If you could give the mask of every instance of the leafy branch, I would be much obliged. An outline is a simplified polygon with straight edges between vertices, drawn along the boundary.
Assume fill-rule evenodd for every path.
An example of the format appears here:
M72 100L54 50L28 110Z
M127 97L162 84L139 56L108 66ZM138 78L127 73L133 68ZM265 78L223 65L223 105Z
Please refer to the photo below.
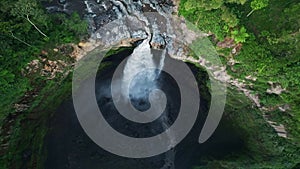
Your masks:
M49 37L39 29L36 25L36 24L31 21L30 17L34 18L37 20L45 20L45 16L44 16L42 11L38 8L38 5L36 1L34 0L19 0L19 1L15 3L14 7L11 11L12 15L17 17L22 18L29 22L41 35L47 38Z
M262 9L268 6L269 2L269 0L253 0L251 3L252 12L251 10L247 15L248 18L254 11Z

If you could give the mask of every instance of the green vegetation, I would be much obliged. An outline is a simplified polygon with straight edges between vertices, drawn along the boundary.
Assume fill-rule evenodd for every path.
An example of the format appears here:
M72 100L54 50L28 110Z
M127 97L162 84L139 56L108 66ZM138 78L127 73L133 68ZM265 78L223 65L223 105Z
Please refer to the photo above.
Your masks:
M247 98L241 94L237 94L235 89L229 90L225 116L231 127L237 128L239 136L248 142L245 143L247 150L238 154L233 154L220 159L212 155L199 160L201 164L194 169L207 168L270 168L295 169L300 168L300 152L299 148L300 136L300 41L300 4L298 0L281 1L272 0L180 0L180 14L193 23L202 30L210 34L211 40L225 63L232 59L236 60L236 64L227 66L231 76L245 82L255 95L259 95L261 105L269 109L265 112L272 120L285 125L289 134L289 139L280 138L264 120L261 111L252 107ZM75 13L70 16L59 14L48 15L37 0L20 0L16 1L2 0L0 4L0 96L0 143L7 146L0 148L0 169L15 168L43 168L42 163L44 159L43 141L47 130L47 122L51 114L64 99L69 97L71 88L71 76L73 59L69 56L73 49L70 43L76 43L87 36L87 24ZM27 69L28 63L34 60L38 60L40 66L45 66L44 59L49 62L61 60L68 65L63 67L63 71L50 78L49 74L41 77L42 67L31 72ZM270 82L285 89L281 94L271 94L265 91L271 88ZM129 48L120 48L109 52L106 56L110 56L128 49ZM232 39L233 45L227 46L217 45ZM105 70L111 63L102 63L98 70ZM27 105L26 109L17 111L16 105ZM289 109L284 112L278 108L286 105ZM246 77L255 77L256 81ZM203 73L198 78L203 80ZM205 87L205 84L201 83L201 87ZM209 98L206 94L204 97Z
M46 35L31 21L30 17L31 17L38 22L42 23L46 23L46 18L47 17L43 16L43 12L42 10L38 8L38 5L36 1L32 0L20 0L16 2L11 10L11 15L17 17L15 18L23 19L27 20L41 35L47 38L47 35Z
M262 9L268 6L268 1L270 0L254 0L252 2L251 0L251 5L252 11L248 14L247 15L248 18L254 11Z
M60 44L74 42L78 41L80 36L86 34L88 25L79 18L78 14L73 14L71 17L60 14L52 15L47 15L45 12L35 0L26 1L20 0L16 2L12 1L1 1L0 18L1 19L0 26L0 75L0 107L2 108L0 111L0 122L9 112L13 111L11 106L21 97L23 96L25 92L31 89L30 80L23 77L21 73L30 61L39 57L39 56L43 50L52 49Z
M181 0L181 7L180 14L186 17L190 21L194 23L197 26L203 31L211 33L215 35L218 40L224 40L225 37L233 35L237 32L242 31L238 24L241 21L237 18L240 17L234 13L232 8L227 6L240 5L245 4L246 0L226 0L204 1L199 2L195 0ZM245 35L246 32L242 32L243 36L233 36L238 38L240 42L241 37L248 38ZM242 41L246 41L243 38Z
M9 142L9 146L7 152L0 160L1 166L4 169L12 167L19 168L25 167L28 168L36 168L40 169L44 168L43 163L46 156L45 151L43 148L44 138L47 132L47 127L48 121L50 116L56 109L66 98L70 97L71 89L72 89L71 82L71 74L67 78L63 79L59 82L49 81L44 85L43 89L39 92L39 96L35 99L31 106L27 111L20 115L15 119L15 123L13 129Z
M279 156L274 156L268 153L254 144L252 148L256 147L257 152L249 155L245 160L244 156L234 160L234 157L219 161L217 160L211 164L211 168L292 168L300 162L299 156L300 128L300 87L300 60L299 56L300 52L300 23L300 3L296 0L285 1L267 0L237 1L222 0L216 1L204 1L182 0L180 6L180 14L193 23L200 29L211 34L211 39L223 60L225 64L233 58L236 62L233 66L228 64L227 69L231 76L245 82L253 93L259 96L262 105L268 109L265 113L269 115L272 121L285 125L288 130L290 139L271 138L275 136L265 134L268 141L263 143L262 146L269 146L275 142L281 144L269 149L275 152L284 149ZM267 90L271 88L270 82L286 90L279 94L268 93ZM225 42L232 38L236 44L225 46L218 45ZM284 105L290 108L284 112L278 109ZM267 157L257 159L257 154L262 154ZM262 115L262 112L255 112L249 109L252 113ZM261 140L253 140L252 144L257 142L261 142ZM245 118L243 124L250 121ZM255 77L255 80L248 78L249 77Z
M219 152L214 153L214 152L200 159L199 158L199 164L203 164L194 167L194 169L237 169L235 168L242 169L283 169L292 168L299 163L299 158L300 148L297 149L293 143L287 143L286 139L278 137L275 132L265 121L261 115L261 111L254 108L244 94L237 92L237 90L232 88L228 88L227 102L222 122L225 123L219 125L225 125L229 128L234 129L230 134L232 137L235 132L238 138L243 139L245 147L237 152L233 152L223 157ZM221 149L227 147L219 147Z
M75 61L69 56L73 49L70 45L63 45L61 44L76 43L87 35L87 22L83 21L76 12L70 16L59 14L55 14L51 15L47 14L41 6L40 1L32 0L22 0L14 1L2 0L0 3L1 8L0 11L0 79L0 125L1 129L0 134L0 142L2 146L0 149L0 169L15 168L41 168L40 162L46 157L41 156L43 140L46 131L47 118L69 94L71 89L70 76L65 77L72 68L71 64ZM45 68L52 69L47 66L54 64L61 66L62 70L54 76L50 78L51 72L45 72ZM38 68L33 71L28 69L33 60L38 61Z

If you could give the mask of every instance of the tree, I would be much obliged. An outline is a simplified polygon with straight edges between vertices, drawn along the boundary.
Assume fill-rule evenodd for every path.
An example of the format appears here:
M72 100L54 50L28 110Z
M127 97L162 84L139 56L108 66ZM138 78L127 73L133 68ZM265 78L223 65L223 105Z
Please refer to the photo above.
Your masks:
M200 6L203 7L207 10L217 9L221 7L223 5L224 1L222 0L200 0L202 1L198 3L202 5Z
M242 4L242 5L246 3L247 0L228 0L225 2L231 3Z
M10 36L20 42L30 47L31 47L31 45L23 40L17 37L13 32L14 26L11 26L11 23L3 21L3 22L0 23L0 32L4 35Z
M80 18L79 14L75 13L73 13L70 18L66 18L65 15L64 15L60 17L64 17L62 25L65 27L70 31L74 33L75 35L81 37L79 36L85 35L88 29L88 23Z
M188 10L194 9L198 7L197 2L196 0L188 0L184 3L184 7L187 11Z
M228 8L224 7L222 7L222 12L223 12L221 16L221 18L228 26L228 27L232 28L237 26L239 22L239 21L235 14L231 12Z
M269 0L253 0L251 3L251 5L252 11L249 12L247 16L248 18L254 11L262 9L268 6L269 2Z
M218 40L222 41L225 37L229 35L231 30L237 26L239 22L239 20L237 16L233 11L229 4L227 3L238 4L243 4L247 1L245 0L187 0L184 5L185 12L186 11L188 11L186 16L187 16L189 20L195 23L198 27L204 31L208 32L213 33ZM221 15L221 20L220 18Z
M249 36L245 27L241 27L241 29L239 30L235 30L231 32L232 37L235 41L235 42L239 43L247 41L246 40Z
M42 23L46 23L46 18L42 11L38 6L37 2L34 0L18 0L14 5L14 6L11 11L11 14L14 16L22 18L29 22L40 34L47 38L48 38L46 34L41 31L33 22L30 18L41 21Z
M185 9L188 10L198 8L204 8L206 10L218 9L219 8L223 5L224 1L225 0L187 0L185 3Z
M300 21L299 17L300 19L300 2L296 4L291 6L291 7L285 9L284 12L284 17L286 21L285 26L288 26L289 24L290 29L294 30L292 31L298 31L299 29Z

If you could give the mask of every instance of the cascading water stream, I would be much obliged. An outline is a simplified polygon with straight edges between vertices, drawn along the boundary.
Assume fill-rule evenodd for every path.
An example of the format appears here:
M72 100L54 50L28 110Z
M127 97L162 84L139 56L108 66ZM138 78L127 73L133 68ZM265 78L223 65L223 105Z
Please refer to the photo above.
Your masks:
M164 32L169 36L171 29L168 18L166 16L165 11L158 4L151 1L139 1L134 3L130 0L119 1L117 0L109 0L114 6L116 8L106 9L106 3L104 1L100 3L89 0L85 0L83 4L86 6L86 12L89 14L87 18L91 21L92 30L97 30L95 25L103 19L110 18L105 16L99 18L96 6L101 5L105 7L105 10L109 10L115 9L117 18L130 15L136 18L144 24L144 30L149 37L137 46L129 57L124 67L122 78L120 80L121 90L116 91L121 93L122 97L126 99L129 103L133 103L137 109L141 108L142 113L149 108L149 105L141 105L139 103L149 103L149 95L152 91L160 88L158 81L164 66L164 62L167 49L163 49L158 52L154 52L151 48L150 41L154 39L153 37L161 34ZM175 168L174 164L175 160L175 150L170 150L165 154L163 166L159 169L171 169ZM170 127L169 117L172 112L166 112L159 119L161 127L166 130ZM159 30L157 24L162 24L157 21L152 21L151 17L161 16L161 17L166 19L167 30ZM154 15L146 14L140 9L144 4L149 4L151 8L155 9L159 14ZM101 41L106 45L112 38L105 38L101 37ZM159 110L164 109L158 104L156 105L150 105L154 107L155 110ZM171 143L174 136L170 135L169 138ZM159 95L153 97L159 99ZM135 100L138 104L134 104ZM93 33L97 37L95 32Z
M163 69L166 52L166 50L162 51L159 57L159 62L155 63L154 55L151 48L149 44L149 39L145 39L138 47L137 46L131 56L130 55L123 70L122 88L123 99L125 96L129 100L133 99L138 100L146 100L149 95L149 92L156 89L160 87L157 82ZM174 164L175 156L175 150L171 150L165 154L165 164L159 169L171 169L175 168ZM164 130L168 129L170 125L169 122L168 115L172 112L168 112L164 114L160 120L160 124ZM174 136L170 134L169 138L172 143L172 141ZM160 106L158 105L151 105L154 106ZM135 90L129 90L133 88Z
M141 91L138 91L134 90L129 92L130 83L132 82L134 86L134 77L138 75L140 77L146 77L147 81L151 81L154 83L148 84L144 84L144 88L149 90L155 88L157 88L155 81L155 79L157 79L159 74L154 70L149 70L149 68L156 68L157 66L155 65L151 51L151 49L149 45L148 40L144 40L134 51L131 56L129 56L123 71L122 88L123 96L128 96L130 95L135 98L142 98L145 92ZM140 79L135 79L138 80Z

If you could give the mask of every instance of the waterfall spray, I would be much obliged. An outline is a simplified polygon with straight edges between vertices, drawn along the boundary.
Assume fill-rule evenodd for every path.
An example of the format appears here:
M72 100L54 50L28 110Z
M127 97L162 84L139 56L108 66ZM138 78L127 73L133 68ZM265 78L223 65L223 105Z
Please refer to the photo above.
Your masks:
M162 56L160 58L159 65L156 65L154 61L153 54L151 53L151 49L149 43L149 39L146 39L135 49L131 56L130 55L123 70L122 89L122 94L126 97L131 96L134 98L145 98L148 90L149 91L158 88L156 81L157 80L164 65L165 52L166 51L162 52ZM134 87L137 83L143 85L142 90L134 90L129 92L130 86Z

